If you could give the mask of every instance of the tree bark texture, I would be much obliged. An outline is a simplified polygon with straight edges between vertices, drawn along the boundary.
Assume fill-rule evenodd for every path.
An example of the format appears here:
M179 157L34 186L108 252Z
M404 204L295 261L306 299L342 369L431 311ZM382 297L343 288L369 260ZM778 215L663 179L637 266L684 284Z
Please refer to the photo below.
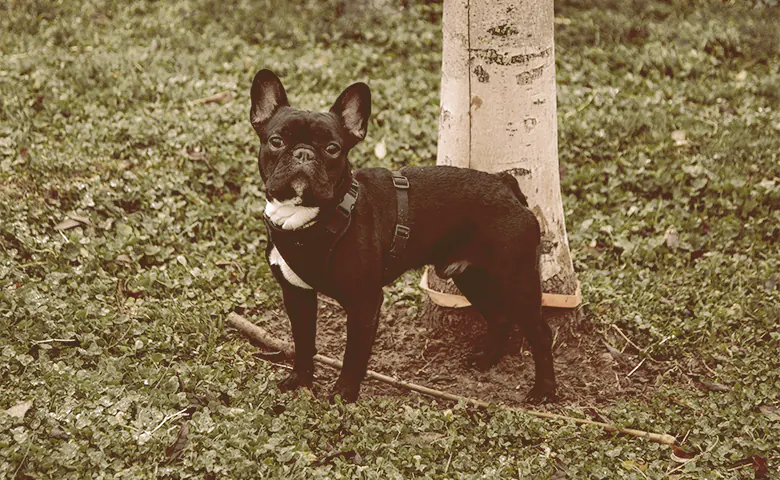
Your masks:
M556 88L553 32L554 24L553 0L445 0L443 20L443 45L441 105L437 164L464 167L495 173L508 172L516 178L540 224L542 232L542 254L540 268L544 293L576 295L577 282L570 255L561 196L557 144ZM448 293L458 293L453 283L436 277L432 268L428 268L429 287ZM443 312L429 301L423 314L442 317Z

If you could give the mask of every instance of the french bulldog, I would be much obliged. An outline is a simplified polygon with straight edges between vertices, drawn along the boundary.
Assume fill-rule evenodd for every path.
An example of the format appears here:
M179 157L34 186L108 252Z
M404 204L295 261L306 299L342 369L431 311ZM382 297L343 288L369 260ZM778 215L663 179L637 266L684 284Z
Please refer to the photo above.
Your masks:
M494 174L448 166L406 167L398 172L406 179L398 182L390 170L379 168L352 169L347 154L366 136L371 107L371 91L365 83L354 83L342 92L328 112L310 112L291 107L280 79L268 69L256 73L251 88L250 121L260 140L258 162L267 197L264 219L269 233L266 256L274 276L281 287L295 345L294 369L279 385L282 391L311 386L313 380L318 292L336 300L347 313L347 342L342 369L330 398L340 395L345 402L357 400L375 339L383 297L382 289L408 270L433 265L438 276L450 278L486 320L488 331L483 353L477 357L477 367L487 369L499 362L512 326L517 323L531 346L535 367L535 382L525 400L534 403L556 400L556 384L553 366L551 329L541 315L541 286L539 270L540 227L515 179L507 174Z

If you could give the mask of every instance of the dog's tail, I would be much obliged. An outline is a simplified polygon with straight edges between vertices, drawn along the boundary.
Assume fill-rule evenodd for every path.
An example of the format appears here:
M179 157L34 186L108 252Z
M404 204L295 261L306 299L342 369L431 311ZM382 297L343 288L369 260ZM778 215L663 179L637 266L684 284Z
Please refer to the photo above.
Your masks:
M522 192L516 180L510 173L502 172L495 174L500 179L511 189L513 193L523 206L528 207L528 202L526 196Z

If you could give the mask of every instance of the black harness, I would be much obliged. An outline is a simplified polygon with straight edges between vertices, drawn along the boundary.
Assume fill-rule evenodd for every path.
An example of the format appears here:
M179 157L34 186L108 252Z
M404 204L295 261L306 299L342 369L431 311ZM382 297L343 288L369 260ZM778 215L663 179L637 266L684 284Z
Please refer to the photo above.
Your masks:
M264 223L273 244L296 275L309 285L316 285L328 277L332 253L338 243L345 234L351 223L351 215L360 193L359 183L347 173L351 183L339 204L327 216L323 221L319 221L309 226L293 230L286 230L275 225L264 214ZM386 277L388 272L403 256L410 233L408 225L408 196L409 180L395 171L392 179L397 193L397 221L394 232L394 236L389 254L390 258L385 269Z
M393 172L393 183L396 189L397 195L397 220L394 231L394 236L391 248L389 253L392 260L397 261L401 259L410 235L410 229L408 226L408 190L410 185L407 177L403 176L398 172Z

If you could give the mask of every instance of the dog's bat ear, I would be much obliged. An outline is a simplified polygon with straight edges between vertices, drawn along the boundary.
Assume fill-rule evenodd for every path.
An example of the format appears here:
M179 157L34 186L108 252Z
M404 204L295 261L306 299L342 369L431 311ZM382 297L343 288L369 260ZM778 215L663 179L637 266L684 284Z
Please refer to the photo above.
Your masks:
M369 87L365 83L359 82L345 88L329 111L337 116L346 130L352 138L353 142L352 146L365 138L367 131L368 121L371 111L371 95Z
M257 72L254 78L251 89L251 98L250 121L257 134L260 135L263 128L266 123L276 112L280 108L289 105L285 90L280 80L274 73L266 69Z

